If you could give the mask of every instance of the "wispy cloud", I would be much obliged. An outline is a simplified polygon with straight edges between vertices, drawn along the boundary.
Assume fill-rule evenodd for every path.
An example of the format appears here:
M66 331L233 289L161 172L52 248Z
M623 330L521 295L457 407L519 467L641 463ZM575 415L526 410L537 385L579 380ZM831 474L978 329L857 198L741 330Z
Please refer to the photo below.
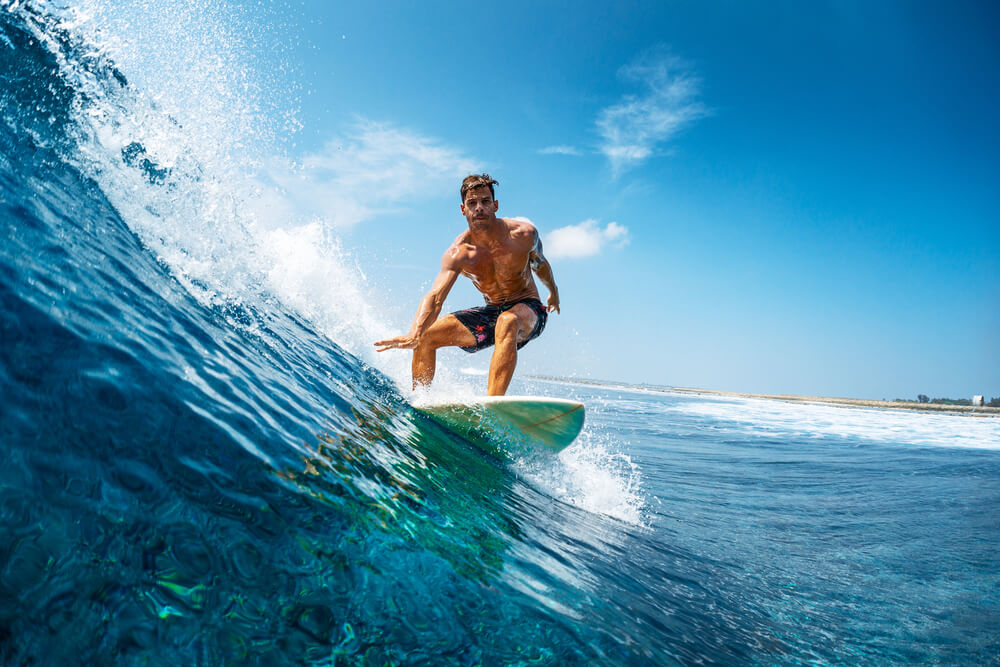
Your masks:
M584 154L580 149L573 146L563 145L555 145L553 146L549 146L538 150L538 154L549 155L559 155L578 156Z
M659 147L669 141L683 128L709 113L700 100L700 80L684 61L671 55L663 48L658 48L643 55L619 70L619 77L644 89L641 93L625 95L620 102L604 109L599 113L596 124L602 139L599 149L610 162L613 174L617 176L651 157Z
M453 188L456 192L462 176L481 170L482 165L459 150L407 129L361 119L341 137L326 143L321 150L304 157L297 169L289 169L287 165L274 165L266 174L282 193L280 197L285 208L292 202L299 212L320 217L332 225L342 227L353 225L380 214L400 210L406 201L432 193L439 194Z
M543 240L544 254L550 259L569 258L583 258L599 254L606 247L623 247L630 241L627 227L612 221L602 228L597 220L589 219L580 223L556 229L546 235Z

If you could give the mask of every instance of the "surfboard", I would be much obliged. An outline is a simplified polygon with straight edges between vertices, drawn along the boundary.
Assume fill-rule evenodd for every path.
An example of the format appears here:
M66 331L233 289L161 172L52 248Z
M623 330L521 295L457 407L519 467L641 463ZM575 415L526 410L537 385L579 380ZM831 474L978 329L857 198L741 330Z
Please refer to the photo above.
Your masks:
M579 434L584 424L585 411L583 403L574 400L534 396L500 396L496 397L480 397L464 402L429 402L413 406L443 426L493 453L515 454L527 450L559 452L571 444Z

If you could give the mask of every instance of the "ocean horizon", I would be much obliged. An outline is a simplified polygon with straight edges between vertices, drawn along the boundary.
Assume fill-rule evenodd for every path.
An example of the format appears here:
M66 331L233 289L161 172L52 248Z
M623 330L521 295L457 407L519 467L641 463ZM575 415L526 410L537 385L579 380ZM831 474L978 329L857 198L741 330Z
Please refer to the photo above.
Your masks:
M903 399L881 399L793 394L770 394L678 386L643 382L639 383L588 378L529 375L531 379L542 381L562 382L613 388L617 387L640 390L748 398L791 402L814 403L883 409L899 409L949 413L960 415L983 417L1000 417L1000 408L989 406L959 405Z

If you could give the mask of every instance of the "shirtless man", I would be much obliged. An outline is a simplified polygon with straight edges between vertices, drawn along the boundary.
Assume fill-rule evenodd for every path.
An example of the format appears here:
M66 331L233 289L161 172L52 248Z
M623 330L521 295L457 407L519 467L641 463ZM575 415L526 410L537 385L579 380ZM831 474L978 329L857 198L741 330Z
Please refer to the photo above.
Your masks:
M494 198L494 185L499 184L487 174L466 176L460 190L462 201L460 208L468 223L468 230L459 235L444 254L440 271L428 294L422 298L409 334L375 342L378 352L393 349L413 349L412 371L413 387L430 385L435 373L437 348L457 345L469 353L495 345L489 369L488 395L504 395L511 381L517 360L517 350L542 333L550 311L559 313L559 296L550 265L542 253L542 245L535 227L529 222L497 217L498 203ZM486 305L438 317L447 296L460 274L467 276L485 297ZM532 270L549 291L547 307L542 304L532 274Z

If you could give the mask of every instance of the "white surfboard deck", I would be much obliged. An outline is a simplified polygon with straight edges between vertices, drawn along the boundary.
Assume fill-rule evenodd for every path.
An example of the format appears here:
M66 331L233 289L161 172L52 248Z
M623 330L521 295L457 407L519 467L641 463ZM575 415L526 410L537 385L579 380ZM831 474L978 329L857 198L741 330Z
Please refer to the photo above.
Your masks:
M582 430L585 413L584 404L572 400L537 396L499 396L495 397L479 397L465 401L423 402L413 406L450 430L496 453L497 449L504 450L507 443L519 450L526 444L558 452L570 445Z

